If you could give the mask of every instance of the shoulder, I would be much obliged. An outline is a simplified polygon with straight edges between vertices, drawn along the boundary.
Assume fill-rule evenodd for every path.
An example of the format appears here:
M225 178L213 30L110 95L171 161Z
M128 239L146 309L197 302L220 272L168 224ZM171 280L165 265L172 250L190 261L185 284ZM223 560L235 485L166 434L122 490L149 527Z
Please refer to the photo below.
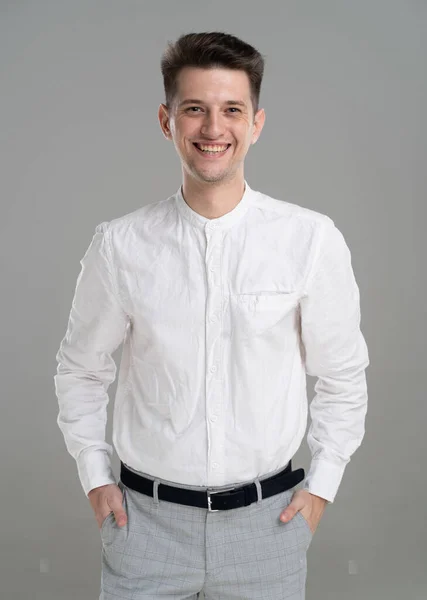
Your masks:
M107 233L108 237L119 237L128 235L131 232L154 224L162 220L174 209L173 200L173 195L165 199L152 201L132 211L114 218L109 221L104 221L98 224L96 228L97 232Z
M286 222L290 222L295 230L315 233L321 235L330 228L334 228L335 224L332 218L326 214L304 206L287 197L280 198L258 191L254 195L252 204L258 208L268 218L270 214L272 218L276 219L282 217Z

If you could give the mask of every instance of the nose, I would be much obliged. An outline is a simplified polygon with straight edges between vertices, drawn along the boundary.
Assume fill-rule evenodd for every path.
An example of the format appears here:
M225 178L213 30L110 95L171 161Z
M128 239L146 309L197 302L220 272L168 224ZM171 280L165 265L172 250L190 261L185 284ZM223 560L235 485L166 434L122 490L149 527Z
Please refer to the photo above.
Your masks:
M215 139L220 138L224 128L223 123L221 119L221 115L212 111L208 112L203 120L201 131L202 134L210 138Z

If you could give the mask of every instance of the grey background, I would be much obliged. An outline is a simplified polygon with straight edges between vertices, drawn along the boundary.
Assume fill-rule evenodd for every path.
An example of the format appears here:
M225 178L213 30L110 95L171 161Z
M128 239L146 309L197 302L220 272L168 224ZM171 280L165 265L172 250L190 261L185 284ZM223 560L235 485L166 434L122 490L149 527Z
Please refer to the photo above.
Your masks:
M172 143L163 138L157 120L157 108L164 99L159 63L166 42L188 31L225 30L253 43L267 58L260 106L266 109L266 123L259 142L249 150L244 174L252 188L330 215L346 237L361 295L362 326L372 362L367 372L369 401L365 440L347 467L335 502L326 510L308 553L307 600L420 599L427 597L426 557L427 543L425 448L426 398L424 389L426 296L425 282L426 104L427 7L425 1L370 1L194 2L82 1L4 1L0 2L1 120L1 179L2 339L1 499L0 596L8 600L95 600L99 595L101 550L98 527L56 423L57 401L54 392L55 355L65 331L80 260L91 239L95 225L172 194L181 182L181 168ZM304 442L293 463L308 468L310 455ZM311 400L314 381L309 377ZM109 387L112 400L117 386ZM111 441L111 420L106 435Z

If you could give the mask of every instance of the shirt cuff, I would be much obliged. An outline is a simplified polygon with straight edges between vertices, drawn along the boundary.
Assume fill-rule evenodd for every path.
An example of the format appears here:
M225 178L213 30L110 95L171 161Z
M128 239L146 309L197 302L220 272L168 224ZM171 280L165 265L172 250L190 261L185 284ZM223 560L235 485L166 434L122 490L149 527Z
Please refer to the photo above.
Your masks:
M86 495L93 489L97 487L109 484L118 484L112 470L110 458L108 454L103 450L88 450L82 453L81 453L77 460L77 464L78 472L81 484Z
M325 499L329 503L333 503L344 473L345 467L341 467L324 460L312 460L309 471L303 483L303 488L313 494Z

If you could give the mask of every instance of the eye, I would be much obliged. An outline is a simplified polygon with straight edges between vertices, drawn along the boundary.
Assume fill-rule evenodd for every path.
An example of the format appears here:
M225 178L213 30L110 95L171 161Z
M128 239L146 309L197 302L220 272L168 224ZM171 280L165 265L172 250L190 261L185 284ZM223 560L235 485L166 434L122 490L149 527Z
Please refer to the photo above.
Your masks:
M188 107L186 110L186 112L196 112L199 108L201 111L201 107L195 106L191 106L193 107ZM235 107L229 107L228 110L240 112L242 112L239 108Z

